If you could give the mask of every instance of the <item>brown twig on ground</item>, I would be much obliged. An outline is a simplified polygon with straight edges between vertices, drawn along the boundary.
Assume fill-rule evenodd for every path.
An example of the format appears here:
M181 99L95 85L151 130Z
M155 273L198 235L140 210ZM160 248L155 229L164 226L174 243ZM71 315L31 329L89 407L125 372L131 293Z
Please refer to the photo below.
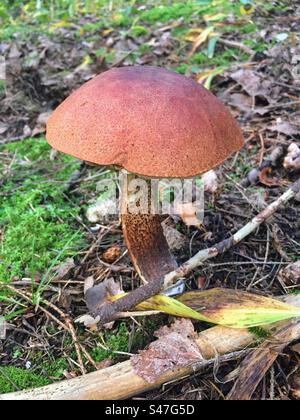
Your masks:
M97 400L118 400L128 398L161 386L166 383L177 380L190 375L212 364L217 363L239 357L245 354L245 350L257 341L257 336L246 329L233 329L220 326L217 326L201 332L196 340L197 345L201 354L205 358L201 362L182 367L175 367L158 377L154 383L149 383L136 374L129 360L101 370L79 377L36 389L13 393L0 395L0 400ZM285 326L290 324L290 320L264 327L270 333L275 334L283 330ZM300 306L300 295L288 295L282 300L291 305ZM241 353L236 350L243 349Z
M47 316L59 325L59 326L70 334L73 340L74 345L76 352L81 373L86 375L86 370L82 359L81 352L82 352L93 367L97 369L97 365L82 344L78 342L74 326L69 316L67 315L51 302L43 298L40 302L46 305L60 315L64 322L61 321L54 315L45 308L39 304L39 309ZM21 291L15 287L6 283L3 287L7 288L13 292L17 294L27 301L32 303L32 298L27 292Z
M118 318L120 312L127 312L138 304L154 295L159 293L163 289L168 287L174 283L178 278L184 277L194 269L200 266L207 260L225 252L240 242L246 237L253 232L264 222L274 214L281 206L285 204L299 193L300 189L300 178L292 184L286 192L279 197L232 236L222 241L210 248L200 251L187 261L175 270L160 278L140 287L121 298L113 302L105 303L101 306L92 314L101 325L105 324Z
M251 56L251 57L255 55L256 52L246 45L243 44L239 42L225 39L221 37L218 40L218 42L231 47L237 48L245 52Z
M229 400L250 400L256 388L279 355L289 343L300 338L300 320L292 319L281 326L271 338L266 340L261 346L251 352L240 365L240 373L233 388L227 398Z

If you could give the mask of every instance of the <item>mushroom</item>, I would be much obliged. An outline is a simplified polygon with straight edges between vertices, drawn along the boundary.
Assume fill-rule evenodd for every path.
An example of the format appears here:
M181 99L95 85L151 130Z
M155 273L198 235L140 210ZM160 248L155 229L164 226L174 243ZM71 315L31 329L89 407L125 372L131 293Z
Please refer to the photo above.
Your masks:
M83 85L59 105L48 120L46 137L51 146L60 151L97 165L106 165L127 170L131 178L142 177L149 184L149 178L190 178L201 174L217 166L242 147L243 139L238 125L222 103L211 93L191 79L168 70L149 66L134 66L112 69L97 76ZM130 193L127 187L123 185L121 194L122 206L122 226L125 239L133 264L145 285L135 290L121 299L110 304L102 314L104 320L114 312L128 310L134 305L159 292L164 275L176 268L176 262L169 249L161 225L161 214L138 214L128 211ZM151 206L150 194L146 199Z

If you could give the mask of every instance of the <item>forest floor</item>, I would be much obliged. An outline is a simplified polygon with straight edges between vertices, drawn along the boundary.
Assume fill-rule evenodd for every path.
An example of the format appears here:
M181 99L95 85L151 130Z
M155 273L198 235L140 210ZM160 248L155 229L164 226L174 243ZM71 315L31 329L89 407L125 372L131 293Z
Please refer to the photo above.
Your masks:
M298 2L257 2L254 9L247 13L238 2L175 2L158 7L154 2L143 1L130 6L118 1L111 9L105 5L97 15L86 14L70 17L59 11L50 23L39 16L17 13L13 21L5 21L0 30L0 49L5 67L0 84L0 282L14 286L14 292L3 287L0 291L0 313L7 321L6 339L0 341L0 393L35 387L80 375L80 365L70 330L62 328L63 314L68 316L78 339L90 356L89 361L84 357L85 370L91 371L125 359L152 341L154 332L161 325L170 322L170 316L159 315L116 322L112 328L101 332L87 329L73 322L87 312L84 300L84 284L91 275L96 283L112 276L127 292L140 284L127 254L118 219L109 219L104 222L92 223L86 218L86 210L97 201L96 182L108 176L107 170L91 166L68 156L53 152L44 138L45 124L48 115L69 93L96 74L114 67L132 65L151 65L169 68L203 83L227 105L240 124L246 141L243 149L217 170L218 182L216 193L206 192L204 229L188 228L181 222L170 222L185 238L179 250L174 252L179 262L184 261L199 250L226 238L242 226L269 203L283 193L289 184L299 178L299 171L288 170L282 164L289 145L300 143L300 49L299 45L300 9ZM264 295L276 296L299 290L299 282L287 283L278 275L285 266L298 260L300 255L300 216L299 201L294 200L235 248L205 264L190 275L192 284L207 288L222 287L252 291ZM139 397L150 399L224 399L235 382L227 375L239 366L242 360L238 358L201 373ZM299 346L298 351L288 347L255 390L254 399L293 399L294 379L299 372ZM106 250L113 247L116 260L107 258ZM198 331L208 326L198 322L196 326ZM255 177L247 176L256 167Z

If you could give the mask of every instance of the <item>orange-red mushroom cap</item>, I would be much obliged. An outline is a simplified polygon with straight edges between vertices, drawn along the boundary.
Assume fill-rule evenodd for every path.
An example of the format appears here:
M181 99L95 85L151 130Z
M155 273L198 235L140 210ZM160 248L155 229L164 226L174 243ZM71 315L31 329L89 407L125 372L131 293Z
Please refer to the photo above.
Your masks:
M188 177L198 175L219 165L234 152L240 149L243 144L242 134L236 122L222 103L211 93L191 79L165 69L146 66L134 66L113 69L100 74L83 85L58 106L49 119L47 125L47 140L55 149L93 163L101 165L115 165L124 168L130 172L151 177Z

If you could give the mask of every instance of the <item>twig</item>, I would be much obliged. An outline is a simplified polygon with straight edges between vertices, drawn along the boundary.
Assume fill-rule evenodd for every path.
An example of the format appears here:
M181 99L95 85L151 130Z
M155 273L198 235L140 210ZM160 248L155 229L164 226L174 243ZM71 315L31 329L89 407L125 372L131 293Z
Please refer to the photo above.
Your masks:
M284 323L284 324L271 338L266 340L261 346L254 350L245 358L240 367L240 374L233 388L227 398L229 400L250 400L255 390L262 379L273 364L279 355L290 342L297 340L300 336L300 320L295 320L293 319Z
M175 367L159 376L154 383L149 383L136 374L129 360L89 374L63 381L44 387L32 390L26 390L18 393L4 394L0 395L0 400L42 400L46 399L57 400L122 400L143 393L152 389L157 388L164 384L172 382L194 374L210 365L238 358L246 352L257 340L257 336L247 329L234 329L220 326L216 326L201 332L195 340L204 359L202 362L182 367ZM284 299L280 299L291 305L300 306L300 295L289 295ZM274 334L290 321L282 323L276 323L270 326L265 327L266 330Z
M70 317L60 310L57 306L50 302L45 299L42 299L41 302L46 305L52 309L57 313L64 319L65 323L61 322L58 318L41 305L39 306L40 310L46 314L50 318L54 321L62 328L70 334L73 340L80 368L82 374L86 374L86 370L81 356L81 352L86 356L87 360L91 363L93 367L97 368L96 364L92 358L86 350L78 341L75 330ZM12 286L8 284L4 286L20 296L28 302L32 303L32 300L28 293L23 291L23 292Z
M281 206L286 204L290 200L300 191L300 179L297 180L289 189L232 236L222 241L210 248L200 251L182 265L175 270L167 274L164 278L160 278L136 289L124 297L113 302L105 303L96 310L93 315L99 322L102 325L118 318L120 312L126 312L141 302L153 296L174 283L179 278L184 277L194 269L200 266L207 260L225 252L229 249L237 244L247 236L257 229L260 225L275 213Z
M219 42L225 45L232 47L237 48L245 52L251 56L254 56L256 52L249 47L241 43L234 41L228 40L223 38L219 38L218 41Z
M207 260L225 252L233 246L237 244L254 231L264 222L274 214L281 206L286 204L290 200L300 191L300 178L283 194L279 197L249 222L229 238L222 241L210 248L200 251L177 269L165 276L164 285L167 287L180 277L184 277L191 271L201 265Z

